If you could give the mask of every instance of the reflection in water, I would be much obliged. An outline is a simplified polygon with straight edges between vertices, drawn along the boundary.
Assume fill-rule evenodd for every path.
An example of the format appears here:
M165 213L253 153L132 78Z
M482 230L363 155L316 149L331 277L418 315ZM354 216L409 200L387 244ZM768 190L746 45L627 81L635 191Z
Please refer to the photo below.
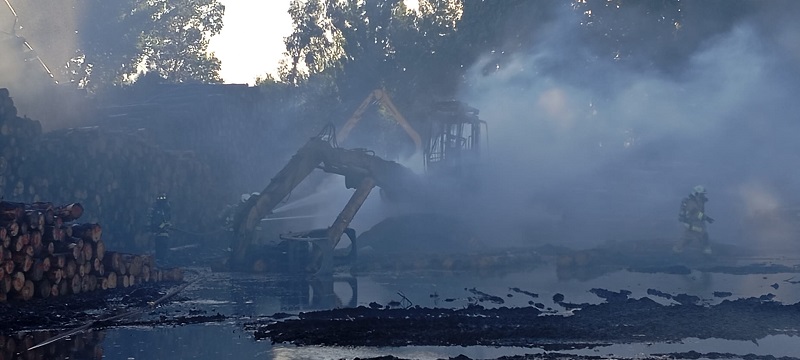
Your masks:
M718 303L726 299L759 296L773 292L778 300L788 304L800 301L800 285L783 281L797 274L762 274L740 275L692 272L693 279L685 275L619 271L597 274L586 280L559 278L555 264L549 264L534 271L477 277L474 273L444 273L394 272L361 274L357 277L345 274L312 279L294 277L205 272L201 282L187 288L183 294L187 300L168 304L145 316L181 316L192 310L227 315L228 321L172 327L134 327L108 328L100 351L109 359L172 359L183 358L202 359L287 358L330 359L391 355L408 358L445 358L463 353L473 358L495 358L499 356L542 352L536 348L427 347L372 348L298 347L255 340L242 326L260 316L344 307L365 306L373 302L384 305L399 299L397 293L401 292L416 304L428 307L433 306L438 298L438 306L456 308L467 306L471 288L504 299L502 304L480 302L484 307L527 306L532 302L541 303L545 308L562 309L553 300L554 293L562 294L569 303L598 303L604 301L589 291L594 288L604 288L612 291L629 290L635 298L648 296L660 303L670 304L674 301L649 295L647 291L652 288L673 295L684 293L700 297L704 303ZM704 353L734 349L734 353L787 354L800 345L797 337L779 336L757 340L762 347L749 342L719 341L708 340L667 344L621 344L599 350L604 354L630 354L629 350L643 354L693 350ZM716 291L732 292L732 296L724 299L713 296ZM561 352L596 355L593 349ZM72 338L53 345L73 344ZM92 358L90 353L69 358ZM526 292L514 292L513 287Z
M536 348L508 347L476 346L409 346L389 348L381 347L326 347L322 346L300 347L289 345L276 345L272 347L271 358L277 360L295 360L299 359L328 360L366 358L376 358L388 356L393 356L403 359L431 360L452 358L463 355L473 359L491 359L506 356L519 356L527 354L543 354L543 350Z
M234 313L240 315L250 315L254 314L267 315L277 311L286 312L292 312L329 309L343 307L358 307L358 281L354 276L329 274L327 275L319 275L309 278L301 276L291 277L284 276L270 279L255 277L231 278L229 291L234 308Z
M358 283L356 278L351 276L345 277L339 277L331 275L326 276L322 275L309 279L298 279L282 282L278 285L283 287L287 292L284 296L281 296L281 310L286 311L313 310L329 309L345 307L357 307Z
M702 272L694 271L687 275L683 275L682 278L684 281L684 287L689 294L707 294L713 292L713 287L712 274L708 272Z
M105 331L93 331L85 332L57 342L30 351L26 350L59 334L55 331L38 331L4 336L0 335L0 359L102 359L105 353L102 346L105 336Z

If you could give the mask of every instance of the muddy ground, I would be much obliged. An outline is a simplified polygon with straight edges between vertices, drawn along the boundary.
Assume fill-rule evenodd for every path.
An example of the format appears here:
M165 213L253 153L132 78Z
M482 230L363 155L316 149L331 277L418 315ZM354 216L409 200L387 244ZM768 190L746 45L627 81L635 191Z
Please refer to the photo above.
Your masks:
M600 348L614 344L680 342L686 338L735 340L755 342L769 335L799 336L800 303L784 304L774 300L774 295L766 293L759 297L733 298L731 292L719 291L713 293L713 301L690 294L671 294L654 286L645 297L631 298L626 290L616 292L596 287L591 292L604 301L597 303L573 303L557 292L552 298L556 308L547 308L533 289L510 288L508 294L487 294L469 287L471 305L458 309L407 307L402 303L384 305L372 303L367 306L299 313L295 318L282 314L246 325L256 338L302 346L355 346L378 347L426 346L468 346L523 347L544 350L546 354L532 354L499 359L621 359L619 356L579 356L558 351ZM798 273L799 266L748 260L742 261L749 250L719 245L712 256L699 252L673 253L669 242L652 241L639 243L611 243L591 250L577 250L548 246L525 252L514 252L511 256L493 255L488 260L466 261L470 265L479 264L477 270L503 271L550 260L556 264L559 278L585 280L621 270L652 274L686 275L696 272L738 275ZM376 258L383 270L402 267L453 270L459 269L459 263L434 255L410 257L396 256L392 262ZM800 359L749 354L701 353L689 351L635 358L643 359ZM526 296L530 298L528 307L502 307L503 297ZM791 278L768 286L773 289L798 283ZM367 257L362 268L371 262Z
M434 308L384 309L364 307L300 313L298 318L266 323L252 323L248 325L256 338L299 345L394 347L411 345L446 346L509 346L539 348L556 354L542 355L530 355L529 359L549 359L572 358L601 359L605 357L580 357L565 354L557 355L558 350L592 348L617 343L677 342L690 337L702 339L710 338L755 341L769 335L798 335L797 325L800 320L800 304L785 305L771 300L769 294L758 298L727 300L712 306L702 304L699 298L683 294L672 296L655 289L647 291L653 295L679 301L677 305L662 305L650 298L631 299L625 291L613 292L602 289L592 289L594 294L607 301L598 305L566 303L558 293L553 299L566 310L572 310L572 316L553 315L543 316L549 312L533 306L522 308L486 308L480 305L471 305L462 309L446 309ZM664 354L664 358L736 358L731 354L683 354ZM750 356L754 359L774 357Z
M78 327L90 322L95 322L93 329L137 323L142 324L156 324L160 323L171 324L180 323L182 318L185 323L197 322L198 320L186 317L209 316L205 313L181 314L176 314L172 317L148 321L135 318L122 319L111 322L104 322L103 320L126 312L141 309L150 310L149 303L157 300L176 287L180 286L184 282L164 282L160 283L143 284L128 288L120 288L79 294L56 298L40 299L34 299L27 301L13 301L6 303L0 303L0 335L9 335L14 333L46 329L67 330ZM178 294L164 303L185 301L186 298Z
M537 267L546 262L557 264L559 276L583 278L597 276L622 269L631 272L666 274L687 274L697 271L740 275L787 273L787 280L766 286L767 291L760 297L736 298L728 291L713 292L714 299L703 299L692 294L672 293L653 284L645 297L633 298L628 290L612 291L601 288L591 289L598 301L593 303L578 303L559 293L538 294L544 289L509 288L507 293L485 293L473 287L464 288L469 304L458 308L464 299L440 299L440 304L449 308L430 308L410 305L402 302L296 313L254 314L236 313L222 315L209 308L175 307L148 310L141 316L110 322L102 320L129 309L144 308L182 283L147 284L131 288L68 297L58 300L36 300L26 303L0 304L0 334L41 329L65 331L93 321L95 330L127 326L170 327L201 323L232 322L244 327L255 339L301 346L355 346L378 347L431 346L489 346L530 348L533 354L497 359L621 359L617 356L573 355L566 351L598 350L611 344L639 344L680 342L688 338L757 341L771 335L799 336L800 303L782 304L768 292L781 286L798 286L791 274L800 274L799 266L766 262L740 262L741 251L719 247L713 257L694 254L667 255L666 243L659 250L646 252L654 246L626 246L577 251L552 247L454 257L441 255L397 257L388 266L386 259L366 256L360 264L364 269L407 269L405 265L412 264L421 269L486 272L503 272ZM653 355L635 359L800 359L765 355L686 352ZM526 299L529 307L505 307L510 297ZM168 302L179 303L191 299L179 293ZM256 321L244 315L266 316Z
M367 307L321 311L300 314L299 318L257 326L254 332L257 338L268 338L277 342L289 342L300 345L384 346L423 345L441 345L536 346L550 349L588 347L609 343L678 341L690 337L754 341L765 336L781 334L797 335L796 325L800 319L800 304L784 305L770 300L770 296L724 301L717 305L709 306L693 303L664 306L649 298L631 299L624 294L595 288L594 293L608 301L598 305L557 302L567 309L574 309L572 316L540 316L548 312L533 307L488 309L476 304L463 309L439 309L418 307L407 309L375 309Z

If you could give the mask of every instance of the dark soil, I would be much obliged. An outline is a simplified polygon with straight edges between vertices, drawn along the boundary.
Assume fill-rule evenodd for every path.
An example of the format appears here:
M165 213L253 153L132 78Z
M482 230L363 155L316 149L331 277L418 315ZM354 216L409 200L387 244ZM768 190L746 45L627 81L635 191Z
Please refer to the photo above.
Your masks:
M487 247L475 241L470 240L474 238L469 225L454 217L433 213L419 213L387 218L358 236L359 247L372 249L377 253L389 254L428 253L454 253L485 251Z
M701 353L692 351L692 352L661 354L646 357L638 356L631 359L642 360L702 359L733 359L756 360L797 360L800 358L792 357L776 357L768 355L756 355L752 354L742 355L712 352L713 353ZM531 354L512 356L503 356L495 360L613 360L627 359L629 358L614 356L589 356L559 353L555 352L549 352L540 354ZM392 356L384 356L372 358L357 358L354 360L405 360L405 359ZM461 354L460 356L450 358L447 360L470 360L472 359Z
M662 305L648 298L631 299L626 292L615 292L595 288L594 293L607 301L600 304L568 304L557 298L562 306L576 308L571 316L546 315L536 307L488 309L476 304L463 309L420 308L400 309L376 309L364 307L300 313L299 318L269 323L256 323L248 325L256 338L302 345L353 346L468 346L472 345L537 347L554 350L592 347L603 344L637 342L660 342L677 341L689 337L755 341L768 335L784 334L797 335L796 325L800 319L800 304L785 305L772 301L770 296L724 301L716 306L699 305L689 296L674 296L675 300L683 300L681 304L668 306Z
M34 299L23 302L0 303L0 336L22 331L45 329L65 329L82 325L88 322L102 319L131 309L148 307L148 302L155 301L164 295L171 288L181 283L175 282L161 282L144 284L128 288L120 288L46 299ZM181 300L180 294L170 301Z

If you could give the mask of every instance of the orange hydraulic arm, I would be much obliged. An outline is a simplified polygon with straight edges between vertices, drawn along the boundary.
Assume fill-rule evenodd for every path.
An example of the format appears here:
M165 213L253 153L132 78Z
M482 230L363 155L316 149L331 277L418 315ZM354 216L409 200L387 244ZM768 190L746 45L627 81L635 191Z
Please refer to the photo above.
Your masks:
M242 264L259 222L266 216L299 184L316 168L320 168L326 172L344 176L346 187L357 189L348 203L328 230L328 235L334 247L369 194L373 187L378 186L385 190L390 196L406 199L416 198L423 189L422 182L413 171L395 162L382 159L367 151L343 149L334 147L323 137L314 137L299 150L259 195L252 196L237 213L234 220L235 237L232 247L232 265Z
M341 143L346 139L350 132L358 123L369 106L374 102L378 102L387 111L392 115L397 122L406 132L415 144L417 153L422 150L422 141L420 135L410 125L401 113L397 109L388 95L383 89L376 89L370 93L357 109L352 116L339 131L337 135L337 142Z
M327 142L319 139L314 138L297 152L278 174L272 179L268 185L260 194L250 197L241 211L237 212L234 221L235 238L232 247L232 259L234 265L241 264L245 257L250 243L255 236L256 227L264 217L270 213L280 202L318 166L322 160L325 151L331 147Z

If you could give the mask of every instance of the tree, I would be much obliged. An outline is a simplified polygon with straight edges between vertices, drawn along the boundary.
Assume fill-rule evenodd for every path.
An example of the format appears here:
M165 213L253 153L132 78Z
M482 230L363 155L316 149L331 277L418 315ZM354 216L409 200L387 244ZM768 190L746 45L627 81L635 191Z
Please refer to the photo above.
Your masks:
M157 72L164 78L171 82L197 81L202 82L222 82L219 72L222 63L214 56L207 54L209 40L214 35L219 33L223 26L224 6L216 0L151 0L148 4L154 9L151 16L153 20L151 29L140 37L140 52L133 60L144 65L147 70Z
M289 13L293 21L293 32L285 38L286 50L285 54L288 60L281 65L280 74L282 80L294 85L307 78L309 74L318 73L335 66L342 54L341 47L341 40L335 32L326 16L324 0L291 0Z
M286 38L287 56L280 73L283 81L297 84L309 75L326 73L334 78L345 104L344 108L350 111L371 91L383 86L393 93L413 93L412 88L421 89L441 83L442 78L439 66L453 66L453 61L437 54L438 47L452 39L460 11L460 0L421 0L419 12L407 8L402 0L383 1L379 0L294 0L291 5L290 13L294 24L294 32ZM411 97L398 96L395 100L401 104L412 102ZM427 95L419 92L420 97Z
M143 71L154 72L169 82L222 82L219 73L221 62L212 54L207 54L208 44L211 37L222 30L224 7L218 0L120 0L114 1L92 0L75 0L77 10L81 18L77 32L79 36L77 49L68 69L72 82L90 88L121 84L135 80L137 74Z

